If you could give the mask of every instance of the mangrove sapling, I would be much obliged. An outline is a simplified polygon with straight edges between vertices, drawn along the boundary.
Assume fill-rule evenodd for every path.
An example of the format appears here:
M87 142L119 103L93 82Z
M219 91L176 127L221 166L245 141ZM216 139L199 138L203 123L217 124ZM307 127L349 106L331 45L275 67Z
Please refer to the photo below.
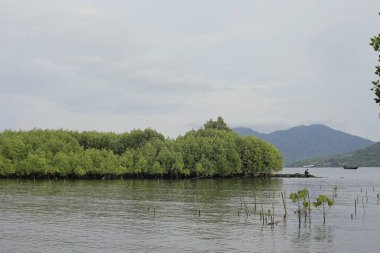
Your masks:
M335 201L329 198L325 195L320 195L316 198L316 202L313 202L313 206L317 208L323 215L323 224L325 224L325 218L327 213L333 205L334 205Z
M299 208L294 212L298 214L299 222L299 227L301 224L301 213L304 213L306 219L307 213L307 211L310 210L311 206L309 201L306 200L308 196L308 190L305 188L295 193L290 193L290 199L291 199L293 203L297 204L297 208Z
M334 186L333 191L333 198L336 198L337 196L337 188L338 190L337 186Z
M244 195L242 195L241 200L241 210L242 208L243 203L244 204L246 215L247 219L250 214L249 208L248 207L246 203L243 198L244 198Z

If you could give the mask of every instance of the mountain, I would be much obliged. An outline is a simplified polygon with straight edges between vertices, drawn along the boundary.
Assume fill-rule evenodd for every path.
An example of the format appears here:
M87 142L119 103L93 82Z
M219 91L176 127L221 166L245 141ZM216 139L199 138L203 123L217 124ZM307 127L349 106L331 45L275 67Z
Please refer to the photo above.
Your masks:
M257 137L259 138L261 138L267 135L265 134L263 134L251 129L252 128L238 127L237 128L233 128L232 130L238 133L242 136L252 136L252 135Z
M289 165L296 161L319 157L329 156L354 151L368 147L374 144L374 142L370 140L335 130L323 125L315 124L316 125L304 126L304 125L291 128L287 130L276 131L268 134L263 134L249 128L233 128L234 131L242 135L253 135L275 145L284 156L285 165Z
M371 146L363 149L348 153L340 154L333 156L308 160L295 162L291 166L295 167L299 167L305 164L313 164L318 167L342 167L345 165L353 165L361 167L380 167L380 141Z

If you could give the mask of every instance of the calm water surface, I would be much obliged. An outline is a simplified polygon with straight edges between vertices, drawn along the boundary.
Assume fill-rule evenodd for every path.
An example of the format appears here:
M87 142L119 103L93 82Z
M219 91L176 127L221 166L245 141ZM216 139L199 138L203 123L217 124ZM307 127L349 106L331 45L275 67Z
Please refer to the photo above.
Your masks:
M380 252L380 204L377 200L377 195L380 191L380 168L360 168L356 170L344 170L340 168L311 168L310 173L323 178L298 179L294 178L273 179L155 180L69 181L59 180L44 181L22 180L0 180L0 252L360 252ZM287 198L288 218L283 220L284 210L280 193L285 191L287 196L292 192L307 186L312 202L318 194L326 194L332 197L335 185L337 187L336 204L329 212L324 226L322 217L318 210L313 210L309 219L299 227L297 217L294 213L296 206ZM262 195L264 210L272 209L272 195L274 191L276 226L262 225L259 215L254 214L254 196ZM241 210L241 197L246 203L251 213L247 218L245 209ZM285 169L284 172L304 172L299 169ZM355 216L354 199L360 199Z

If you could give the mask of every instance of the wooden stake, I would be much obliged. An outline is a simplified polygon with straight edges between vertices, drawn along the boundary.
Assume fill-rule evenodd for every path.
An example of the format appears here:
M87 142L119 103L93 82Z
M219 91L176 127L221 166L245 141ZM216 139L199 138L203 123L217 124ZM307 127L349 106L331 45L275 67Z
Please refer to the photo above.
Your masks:
M363 210L365 216L365 209L364 205L363 196L362 198Z
M281 192L282 200L285 212L284 218L285 220L287 215L286 204L286 199L284 198L284 194L285 193Z
M272 199L272 216L274 220L274 203L275 193L273 190ZM271 221L273 224L274 221L275 220Z
M310 203L310 199L309 192L307 192L308 199L309 205ZM311 217L310 214L311 210L310 206L308 210L309 214L309 217Z
M262 192L260 192L260 201L261 211L264 215L263 205L262 200Z

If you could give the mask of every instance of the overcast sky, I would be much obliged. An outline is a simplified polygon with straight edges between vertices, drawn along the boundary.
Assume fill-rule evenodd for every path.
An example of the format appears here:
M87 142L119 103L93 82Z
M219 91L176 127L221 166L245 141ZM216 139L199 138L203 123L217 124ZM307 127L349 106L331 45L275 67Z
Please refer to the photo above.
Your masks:
M133 129L150 127L170 137L175 137L191 129L201 127L206 120L221 115L231 127L243 126L264 132L317 123L380 142L380 107L373 102L374 95L370 90L378 57L369 44L369 38L380 32L380 2L376 0L281 0L160 0L109 0L105 1L75 0L0 0L0 129L24 130L38 128L125 132Z

